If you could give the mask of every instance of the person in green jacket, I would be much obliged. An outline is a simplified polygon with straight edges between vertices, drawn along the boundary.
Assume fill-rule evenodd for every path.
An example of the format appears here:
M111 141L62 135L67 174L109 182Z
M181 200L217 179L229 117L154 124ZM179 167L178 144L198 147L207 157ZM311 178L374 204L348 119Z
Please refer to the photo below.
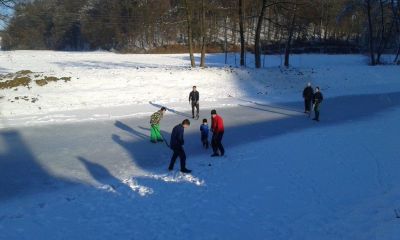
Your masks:
M163 117L164 113L166 112L166 108L164 107L163 106L160 110L151 115L150 121L151 129L150 136L150 140L152 143L163 142L163 137L161 136L160 129L160 122Z

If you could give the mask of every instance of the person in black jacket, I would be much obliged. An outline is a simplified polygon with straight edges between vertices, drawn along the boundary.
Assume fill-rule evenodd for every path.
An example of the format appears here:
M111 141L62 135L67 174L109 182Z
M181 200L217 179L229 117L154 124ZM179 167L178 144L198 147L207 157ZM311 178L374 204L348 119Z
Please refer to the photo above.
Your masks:
M319 122L320 110L320 104L321 104L323 100L323 96L321 92L319 87L316 87L314 97L313 95L313 100L315 116L313 119L314 120Z
M305 113L309 113L311 110L311 106L313 98L314 92L313 87L312 89L311 83L308 83L306 88L303 91L303 95L305 107Z
M171 136L170 144L170 148L173 150L173 154L168 170L171 171L173 170L175 162L178 156L179 156L180 160L180 164L181 168L180 171L184 173L189 173L192 171L186 168L186 155L183 147L184 143L184 129L190 126L190 121L186 118L182 123L174 127Z
M196 86L193 86L193 91L190 92L189 97L189 103L191 103L192 109L192 117L194 120L195 116L195 107L197 112L196 117L198 120L199 116L199 92L197 90Z

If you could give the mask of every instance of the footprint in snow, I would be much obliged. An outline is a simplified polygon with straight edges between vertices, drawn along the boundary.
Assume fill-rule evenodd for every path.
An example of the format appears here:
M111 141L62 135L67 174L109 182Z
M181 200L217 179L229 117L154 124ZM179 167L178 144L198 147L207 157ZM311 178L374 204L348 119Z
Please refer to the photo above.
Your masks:
M39 208L43 209L46 205L46 203L39 203L38 206Z
M73 197L66 197L65 200L67 200L69 202L73 201L76 199Z

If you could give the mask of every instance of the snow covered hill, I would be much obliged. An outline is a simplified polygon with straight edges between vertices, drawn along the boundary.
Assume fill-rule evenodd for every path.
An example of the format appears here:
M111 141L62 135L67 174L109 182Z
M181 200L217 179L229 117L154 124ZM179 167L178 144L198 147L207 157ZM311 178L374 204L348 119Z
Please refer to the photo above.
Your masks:
M267 56L266 61L267 68L261 70L236 68L233 55L229 66L224 66L222 55L209 55L210 67L206 69L188 69L186 55L120 55L109 53L69 53L38 51L19 51L0 53L0 69L3 75L24 70L32 70L31 78L44 76L71 77L71 81L59 81L40 86L33 80L28 86L1 90L0 169L0 239L286 239L374 239L395 240L400 234L400 219L395 216L400 213L400 167L398 142L400 114L400 68L396 66L369 67L365 65L363 56L298 55L293 57L293 67L289 69L280 68L280 56ZM164 144L149 144L148 116L162 104L169 108L161 126L164 135L167 139L172 128L189 114L187 96L192 85L197 85L203 100L201 104L201 118L208 118L213 107L224 117L226 129L224 140L227 157L210 159L211 152L201 148L199 128L200 121L192 121L191 127L185 132L188 167L194 171L189 175L166 171L171 152ZM321 122L317 123L302 114L301 90L308 80L321 87L325 97L321 112ZM34 102L19 99L25 96L39 99Z

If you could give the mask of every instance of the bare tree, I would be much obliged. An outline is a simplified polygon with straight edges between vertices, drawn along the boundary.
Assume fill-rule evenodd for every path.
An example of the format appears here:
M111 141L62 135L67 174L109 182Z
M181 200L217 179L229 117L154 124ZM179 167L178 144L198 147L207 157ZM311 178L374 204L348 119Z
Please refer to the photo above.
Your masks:
M382 0L379 0L380 16L380 25L379 29L380 33L379 35L380 39L379 44L377 48L376 60L377 64L381 64L381 57L387 47L390 38L391 38L393 27L395 23L395 18L392 18L389 28L386 28L386 18L385 14L387 7L387 2Z
M373 25L372 18L371 14L372 8L371 0L365 0L365 5L367 13L368 25L369 44L369 48L371 61L370 64L374 66L375 65L376 65L374 45L374 38Z
M323 49L338 53L359 52L368 52L371 56L371 64L379 64L381 55L390 49L400 56L400 23L399 19L400 5L398 0L318 0L314 1L292 0L203 0L199 1L189 0L168 0L124 1L102 0L61 1L47 0L34 1L18 0L10 17L6 19L2 33L4 49L41 49L64 50L114 49L121 52L150 53L170 53L189 52L191 66L196 66L194 52L201 52L200 66L206 67L206 52L228 52L240 46L240 66L246 66L246 51L247 43L254 47L256 68L262 67L262 49L268 48L268 52L285 53L285 65L289 66L290 54L293 50L319 52ZM0 0L0 7L4 7L14 1Z
M291 45L294 30L296 25L297 7L297 2L298 1L294 0L292 6L293 6L291 10L291 19L290 24L288 27L288 37L286 42L285 51L285 56L284 65L285 67L289 67L289 61Z
M14 6L15 2L14 0L0 0L0 8L4 7L7 8L12 8ZM5 22L7 20L8 16L7 14L3 14L3 12L4 11L0 10L0 21L4 21Z
M0 0L0 5L1 5L11 8L16 1L14 0Z
M264 18L267 6L267 0L262 0L262 4L261 11L258 17L258 20L255 35L255 47L254 45L255 51L255 62L256 68L261 68L261 54L260 37Z
M206 36L205 15L205 0L202 0L201 3L201 14L202 12L201 21L201 35L202 39L201 48L201 56L200 67L205 67L205 63L206 47Z
M240 66L245 66L245 41L244 24L244 6L243 1L245 0L239 0L239 20L240 38Z
M393 16L395 23L396 31L397 37L396 35L397 49L396 54L394 59L394 63L397 63L399 58L400 52L400 15L399 17L400 11L400 4L397 0L397 7L395 1L396 0L391 0L391 7Z
M192 11L189 3L187 2L190 0L184 0L185 6L186 15L187 27L188 43L190 59L191 63L191 67L195 67L195 61L193 51L193 41L192 22Z

